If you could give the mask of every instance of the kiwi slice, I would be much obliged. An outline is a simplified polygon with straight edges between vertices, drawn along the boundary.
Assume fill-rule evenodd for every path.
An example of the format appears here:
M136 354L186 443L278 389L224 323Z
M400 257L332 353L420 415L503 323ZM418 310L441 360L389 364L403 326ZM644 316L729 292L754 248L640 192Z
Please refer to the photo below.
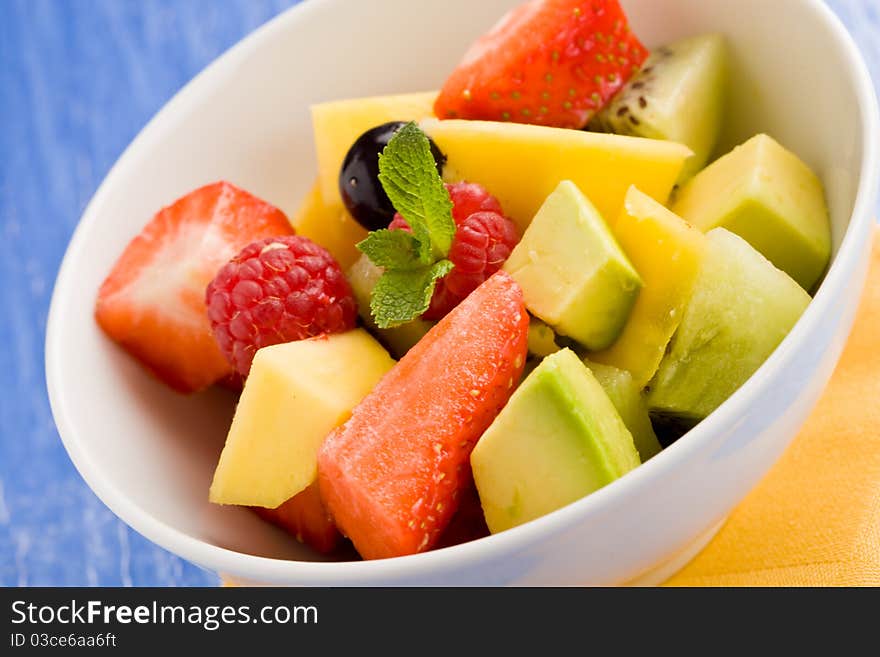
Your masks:
M722 120L726 82L726 49L723 36L716 34L707 34L680 40L653 50L641 69L601 112L594 117L589 126L589 130L675 141L687 145L695 154L686 162L678 181L680 185L706 165L716 145Z

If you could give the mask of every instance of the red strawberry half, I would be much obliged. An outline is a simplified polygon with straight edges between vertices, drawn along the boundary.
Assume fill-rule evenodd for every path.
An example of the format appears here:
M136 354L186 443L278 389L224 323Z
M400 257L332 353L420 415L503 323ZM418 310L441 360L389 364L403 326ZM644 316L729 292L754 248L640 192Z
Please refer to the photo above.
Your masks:
M280 210L228 182L219 182L197 189L158 212L142 231L127 247L100 288L95 313L97 321L104 331L164 382L180 392L194 392L230 375L233 369L216 344L207 315L204 291L221 266L248 244L262 238L294 234L289 222Z
M626 17L617 0L531 0L508 13L494 28L475 43L444 85L435 103L435 113L438 117L521 122L580 129L619 90L646 59L648 51L629 29Z

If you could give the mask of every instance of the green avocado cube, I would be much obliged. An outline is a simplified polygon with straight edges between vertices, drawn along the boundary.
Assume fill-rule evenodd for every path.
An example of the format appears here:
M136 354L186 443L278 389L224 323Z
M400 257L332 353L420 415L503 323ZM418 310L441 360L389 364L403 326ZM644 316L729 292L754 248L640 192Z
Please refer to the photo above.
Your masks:
M717 227L723 227L740 236L808 291L812 290L822 275L830 259L831 239L830 222L821 181L803 161L765 134L759 134L717 160L695 176L679 193L672 210L686 221L705 232Z
M478 442L471 454L472 471L488 527L493 534L542 516L590 494L638 466L640 462L633 440L623 421L600 384L574 352L567 348L546 357L526 378Z
M592 350L602 349L610 345L620 334L642 285L640 277L615 239L604 219L574 183L565 180L548 196L503 267L522 287L527 309L562 335L569 337Z

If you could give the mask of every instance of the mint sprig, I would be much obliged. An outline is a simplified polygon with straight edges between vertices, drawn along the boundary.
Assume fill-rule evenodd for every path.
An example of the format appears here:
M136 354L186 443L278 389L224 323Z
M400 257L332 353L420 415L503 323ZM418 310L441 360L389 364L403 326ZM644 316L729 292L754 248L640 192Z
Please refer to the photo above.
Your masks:
M387 328L408 322L424 312L429 307L436 281L450 272L453 266L451 261L444 259L433 264L410 270L386 270L377 282L372 292L371 309L377 324L381 328Z
M397 212L403 216L413 232L383 229L372 232L357 246L374 264L385 269L372 292L371 312L379 328L389 328L411 321L427 310L437 281L451 271L453 263L446 259L455 234L455 225L452 215L452 202L436 167L428 138L412 121L402 127L391 139L379 157L379 180Z
M422 260L421 245L414 235L403 230L394 230L383 229L370 232L366 238L357 245L358 249L365 253L374 264L387 270L411 270L426 266Z

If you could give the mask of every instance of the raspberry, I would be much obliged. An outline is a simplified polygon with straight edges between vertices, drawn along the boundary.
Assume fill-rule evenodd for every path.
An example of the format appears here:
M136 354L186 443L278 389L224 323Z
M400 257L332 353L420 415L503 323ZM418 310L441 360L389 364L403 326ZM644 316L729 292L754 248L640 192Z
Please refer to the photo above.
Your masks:
M515 226L503 213L500 203L479 184L462 182L446 186L453 204L452 214L456 225L456 232L448 256L454 266L451 272L437 282L429 308L421 317L430 320L437 320L443 317L483 282L501 268L519 239ZM401 229L409 231L409 226L400 214L396 214L388 229Z
M261 240L250 244L220 269L206 291L208 315L215 338L222 352L243 377L248 373L255 353L261 347L303 339L323 334L341 332L354 328L356 321L356 305L351 288L334 258L322 247L302 236L284 236Z

